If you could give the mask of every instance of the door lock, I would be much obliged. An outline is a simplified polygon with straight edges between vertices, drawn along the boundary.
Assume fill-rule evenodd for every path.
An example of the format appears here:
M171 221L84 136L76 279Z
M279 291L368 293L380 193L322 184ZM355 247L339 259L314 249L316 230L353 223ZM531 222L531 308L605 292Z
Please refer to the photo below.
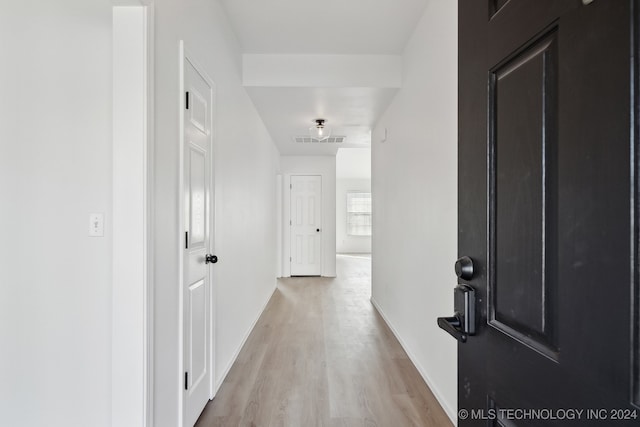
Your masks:
M476 331L475 318L475 291L471 286L460 284L454 290L454 316L448 317L441 317L437 319L437 323L440 328L444 330L462 343L466 342L468 335L474 335Z
M474 273L474 267L473 260L467 256L463 256L456 261L455 266L455 270L456 274L460 279L465 280L472 280Z
M216 255L208 254L205 257L205 264L213 263L217 263L218 262L218 258Z

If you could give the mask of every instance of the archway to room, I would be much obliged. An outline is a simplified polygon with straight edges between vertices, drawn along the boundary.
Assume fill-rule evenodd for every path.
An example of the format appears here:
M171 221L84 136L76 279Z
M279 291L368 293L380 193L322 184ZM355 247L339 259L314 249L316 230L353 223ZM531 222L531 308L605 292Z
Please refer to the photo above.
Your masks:
M340 148L336 155L336 258L337 274L344 272L368 278L367 293L370 298L371 286L370 282L371 274L372 222L371 162L371 147L363 148Z

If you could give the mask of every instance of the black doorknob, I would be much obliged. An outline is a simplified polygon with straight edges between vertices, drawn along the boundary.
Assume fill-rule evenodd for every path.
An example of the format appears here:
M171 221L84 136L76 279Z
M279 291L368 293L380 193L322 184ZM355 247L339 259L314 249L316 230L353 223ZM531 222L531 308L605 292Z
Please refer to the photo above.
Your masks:
M205 257L205 264L213 263L217 263L218 262L218 258L216 255L208 254Z
M320 231L319 227L318 229L316 229L317 232L321 232Z
M458 259L455 264L455 270L456 274L460 279L465 280L471 280L474 274L474 269L473 260L466 256L465 256Z

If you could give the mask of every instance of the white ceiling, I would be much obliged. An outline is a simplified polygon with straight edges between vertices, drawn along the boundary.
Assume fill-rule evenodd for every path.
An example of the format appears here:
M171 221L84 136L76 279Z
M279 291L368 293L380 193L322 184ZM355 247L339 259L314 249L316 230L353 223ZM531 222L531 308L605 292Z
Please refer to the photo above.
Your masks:
M245 55L244 85L282 155L335 155L339 147L370 147L372 129L376 121L386 109L400 86L395 81L401 82L402 68L394 69L393 59L381 55L401 55L407 42L423 13L428 0L222 0L241 45L244 54L273 55L265 57ZM316 118L325 118L334 135L347 136L346 144L313 143L301 144L292 142L294 136L308 135L308 129ZM273 64L281 59L275 54L291 54L280 67ZM368 60L385 66L366 66ZM328 63L327 70L316 66L318 62L322 65ZM311 57L306 55L339 55L335 57L321 56Z
M334 54L401 54L425 8L427 0L222 0L242 47L244 53L301 53Z
M384 111L398 90L385 88L288 88L248 87L247 90L282 155L335 155L338 148L343 147L363 148L370 147L370 131L375 121ZM302 144L293 142L293 136L309 135L309 127L313 127L315 118L323 118L327 120L326 126L330 128L333 136L347 136L346 142L341 144L309 143Z

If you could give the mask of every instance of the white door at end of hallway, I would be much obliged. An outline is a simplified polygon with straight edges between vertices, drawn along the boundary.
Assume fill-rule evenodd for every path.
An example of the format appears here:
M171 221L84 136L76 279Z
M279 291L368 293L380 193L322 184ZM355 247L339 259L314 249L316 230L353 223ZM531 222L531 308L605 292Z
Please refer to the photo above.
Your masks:
M318 175L306 175L304 176L291 176L290 186L291 190L290 220L291 234L291 243L290 247L291 253L291 276L320 276L322 268L321 258L322 248L322 223L321 219L322 205L322 177Z
M183 366L184 370L183 405L184 427L190 427L194 425L209 400L210 394L211 370L210 353L212 337L210 327L210 278L207 257L212 239L210 219L212 198L211 178L212 170L212 122L211 107L212 87L187 58L184 58L184 79L185 101L183 121L184 125L184 223L185 235L183 265Z

